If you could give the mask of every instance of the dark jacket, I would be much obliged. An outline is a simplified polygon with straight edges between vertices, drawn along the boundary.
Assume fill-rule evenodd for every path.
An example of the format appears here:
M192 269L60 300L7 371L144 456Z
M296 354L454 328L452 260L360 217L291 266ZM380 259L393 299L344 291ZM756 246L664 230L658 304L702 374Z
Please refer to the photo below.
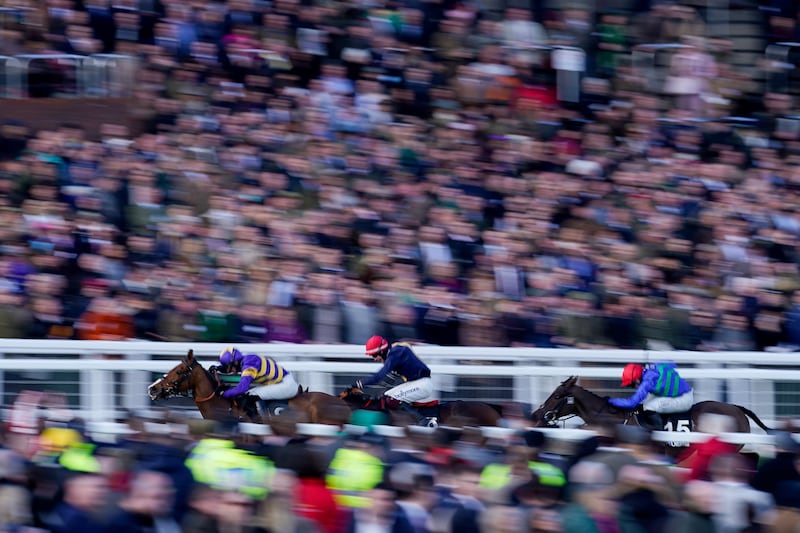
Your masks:
M157 533L157 524L153 516L135 513L121 509L113 515L109 523L109 531L116 533ZM172 520L171 518L164 518L164 522ZM179 526L176 522L174 527L179 528Z
M110 533L112 530L108 528L91 515L67 503L61 502L55 509L53 514L47 524L53 533Z
M404 511L398 507L395 511L390 529L391 533L414 533L414 529L410 521ZM353 517L349 522L349 526L346 533L355 533L356 529L356 523L357 517Z
M403 377L408 381L412 381L426 377L430 377L431 373L429 368L420 360L408 346L401 344L394 344L389 350L382 368L374 374L361 380L358 384L359 388L376 384L384 380L391 371Z

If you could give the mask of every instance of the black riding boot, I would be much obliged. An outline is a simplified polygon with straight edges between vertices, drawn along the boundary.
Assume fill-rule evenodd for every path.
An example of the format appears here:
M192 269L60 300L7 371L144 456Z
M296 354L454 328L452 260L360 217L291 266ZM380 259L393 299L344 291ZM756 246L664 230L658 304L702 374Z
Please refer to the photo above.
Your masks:
M430 418L426 417L419 412L413 405L407 402L400 402L399 408L413 417L417 425L431 427L435 427L438 425L435 419Z
M642 411L639 416L640 425L648 429L658 431L663 429L663 423L661 414L657 412L653 411Z
M245 396L241 398L240 403L241 407L244 412L251 421L256 422L261 418L261 414L259 412L258 403L258 399L249 398Z

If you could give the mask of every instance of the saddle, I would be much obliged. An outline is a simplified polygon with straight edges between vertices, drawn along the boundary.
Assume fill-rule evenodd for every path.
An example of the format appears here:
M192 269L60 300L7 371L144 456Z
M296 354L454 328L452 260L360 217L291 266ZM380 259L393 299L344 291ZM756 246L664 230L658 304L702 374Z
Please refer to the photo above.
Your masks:
M288 400L264 400L255 396L244 395L236 400L242 409L252 420L265 419L278 416L285 410L289 409L289 405Z
M691 432L695 430L691 411L672 413L661 413L653 411L638 411L634 413L637 422L640 426L653 431L666 431Z
M380 401L383 408L388 409L398 409L401 403L400 401L390 397L383 396L378 400L373 401ZM423 402L409 402L414 408L418 409L435 408L439 406L439 400L436 399Z

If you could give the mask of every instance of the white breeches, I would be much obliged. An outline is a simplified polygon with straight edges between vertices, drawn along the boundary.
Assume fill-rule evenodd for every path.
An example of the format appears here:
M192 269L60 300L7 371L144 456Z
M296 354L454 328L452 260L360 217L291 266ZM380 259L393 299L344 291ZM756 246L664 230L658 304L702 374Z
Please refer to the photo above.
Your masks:
M247 394L257 396L264 400L277 400L290 399L297 395L298 389L298 385L292 374L286 374L281 382L274 384L258 386L252 388L248 390Z
M384 394L399 401L410 402L428 401L433 399L433 385L430 376L413 381L406 382L387 390Z
M689 411L694 403L693 391L690 391L678 397L666 397L649 394L643 403L644 410L654 411L661 413L673 413Z

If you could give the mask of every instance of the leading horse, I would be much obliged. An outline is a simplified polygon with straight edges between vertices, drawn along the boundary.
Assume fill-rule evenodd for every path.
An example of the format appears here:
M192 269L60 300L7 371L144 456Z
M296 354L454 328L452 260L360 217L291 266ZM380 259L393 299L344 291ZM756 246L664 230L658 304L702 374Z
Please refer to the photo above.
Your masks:
M617 408L608 403L608 398L600 396L576 384L579 377L572 376L561 383L544 402L531 416L534 427L545 427L554 425L558 421L570 417L580 417L587 425L600 421L616 420L623 424L639 424L638 411ZM737 405L714 401L702 401L694 404L688 414L692 430L698 430L698 422L704 414L710 413L730 416L735 423L735 432L750 433L750 418L761 428L767 432L772 431L750 409Z
M180 396L191 396L203 418L222 421L229 420L241 420L249 417L234 403L217 395L216 391L219 383L216 377L206 370L194 356L193 350L189 350L187 356L176 366L148 387L148 396L154 401ZM335 396L320 392L308 392L299 387L297 396L285 401L290 408L303 414L305 422L342 426L350 420L351 410L347 403ZM262 422L265 420L249 420L255 422Z
M430 417L437 417L439 425L456 427L471 426L498 426L503 416L501 407L481 402L456 400L443 402L436 401L415 405L422 415ZM338 395L354 409L360 409L383 412L387 414L394 425L415 425L412 417L407 413L401 410L387 408L385 402L367 395L359 389L349 388Z

